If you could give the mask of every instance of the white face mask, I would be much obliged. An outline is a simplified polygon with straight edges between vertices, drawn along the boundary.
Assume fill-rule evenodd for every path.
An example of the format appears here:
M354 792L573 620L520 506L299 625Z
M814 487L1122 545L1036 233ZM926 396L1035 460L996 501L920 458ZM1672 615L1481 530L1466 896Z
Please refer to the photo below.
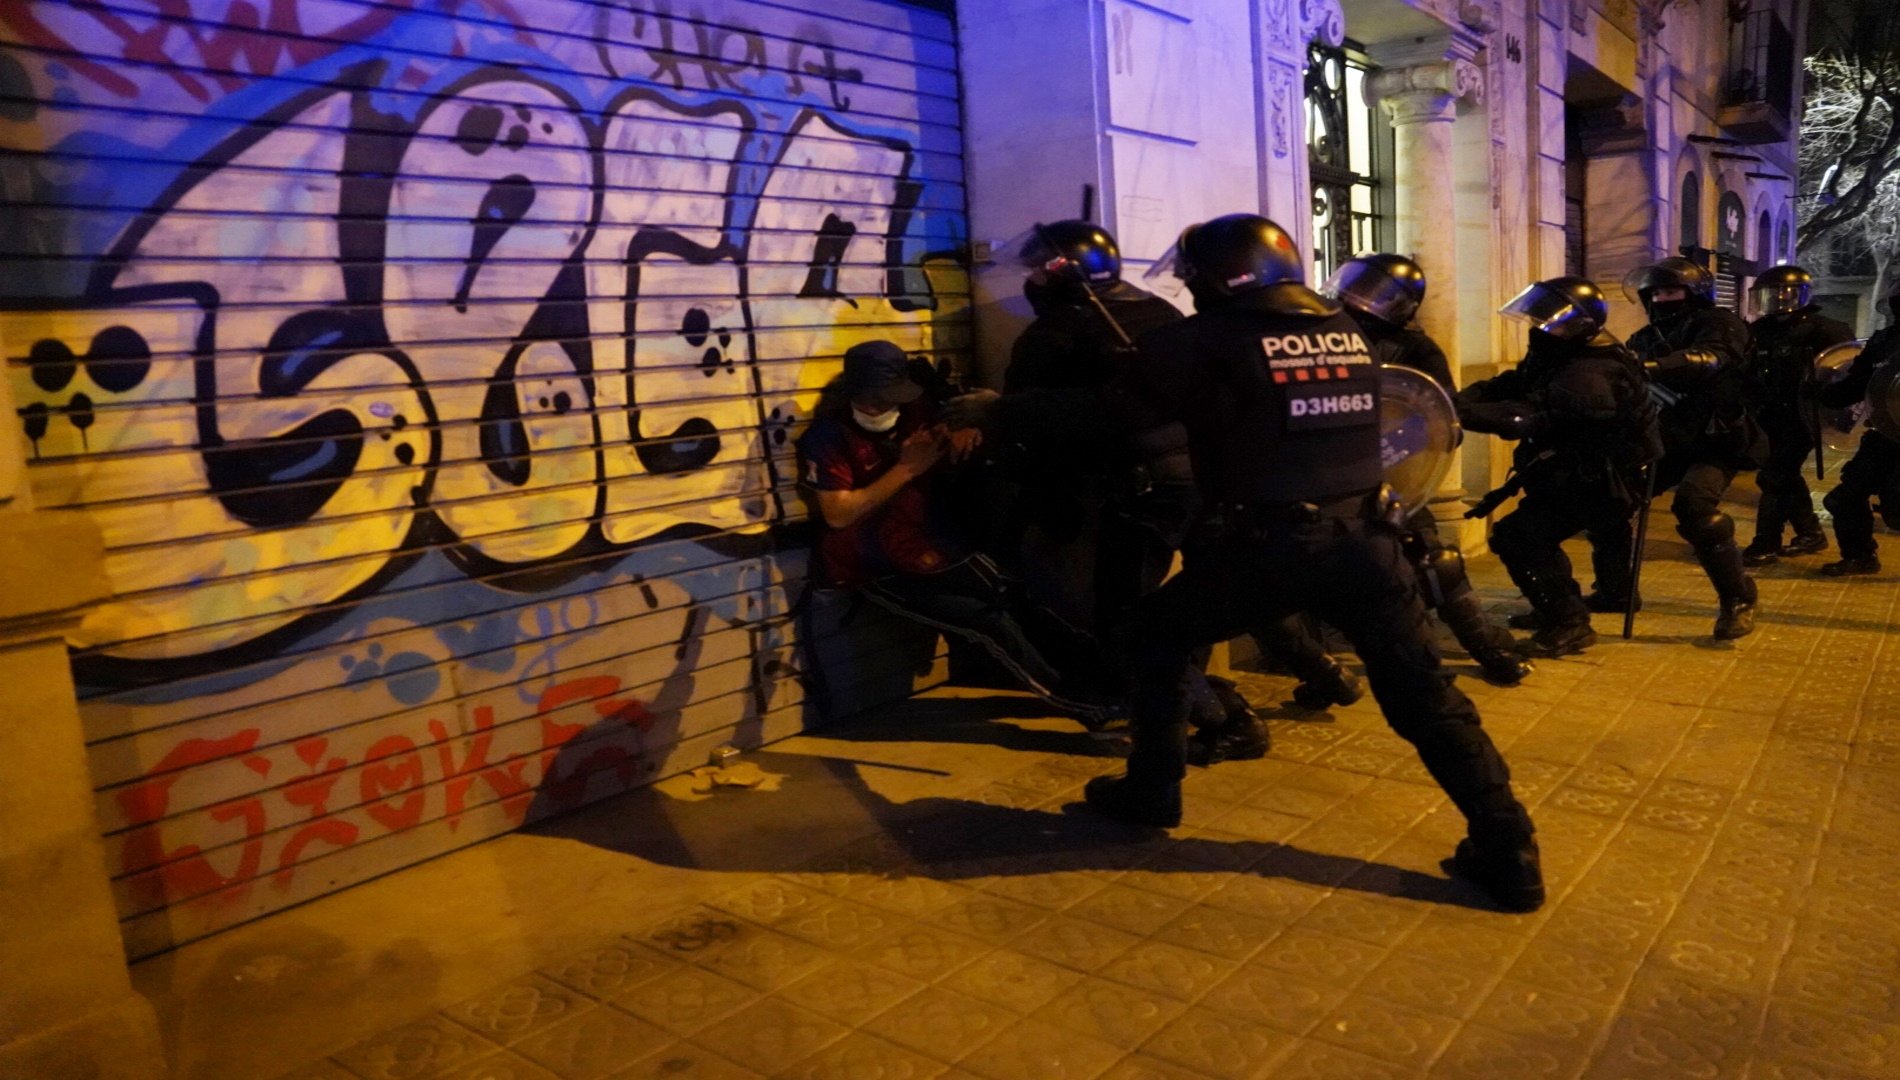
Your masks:
M852 409L853 420L865 431L873 433L884 433L893 430L899 421L900 409L890 408L879 414L869 414L859 409L854 405Z

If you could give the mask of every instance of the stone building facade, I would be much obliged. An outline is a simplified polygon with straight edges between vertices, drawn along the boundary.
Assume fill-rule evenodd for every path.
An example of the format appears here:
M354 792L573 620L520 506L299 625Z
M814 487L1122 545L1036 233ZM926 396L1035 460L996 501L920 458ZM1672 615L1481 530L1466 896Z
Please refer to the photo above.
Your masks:
M1620 277L1640 263L1687 250L1721 271L1730 297L1754 269L1792 258L1796 130L1805 0L1109 0L959 5L973 236L1008 236L1032 218L1073 215L1082 184L1095 186L1102 221L1117 233L1132 264L1157 257L1185 224L1227 211L1260 210L1295 232L1321 275L1341 256L1372 248L1412 254L1433 283L1419 319L1452 357L1461 380L1484 378L1522 353L1523 335L1492 313L1528 282L1569 272L1591 276L1614 295L1612 329L1627 334L1643 322L1636 305L1620 302ZM1004 271L977 269L978 359L993 374L1024 314ZM1481 494L1502 477L1502 448L1474 439L1445 494Z

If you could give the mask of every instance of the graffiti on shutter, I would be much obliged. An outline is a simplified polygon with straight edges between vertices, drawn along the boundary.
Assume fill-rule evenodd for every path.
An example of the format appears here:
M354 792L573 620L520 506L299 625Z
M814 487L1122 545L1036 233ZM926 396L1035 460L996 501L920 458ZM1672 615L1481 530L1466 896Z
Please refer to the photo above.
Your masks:
M0 251L0 324L37 504L85 510L105 531L114 597L89 615L72 641L100 800L127 918L198 897L210 928L644 780L669 746L794 707L800 695L788 612L803 553L775 551L771 531L795 516L788 440L851 343L880 336L940 358L967 348L967 282L951 257L965 234L950 25L942 17L853 0L804 15L764 3L465 2L156 0L110 8L32 0L0 7L0 75L25 91L1 122L0 180L20 220ZM358 848L377 854L330 860L320 884L297 881L301 862Z

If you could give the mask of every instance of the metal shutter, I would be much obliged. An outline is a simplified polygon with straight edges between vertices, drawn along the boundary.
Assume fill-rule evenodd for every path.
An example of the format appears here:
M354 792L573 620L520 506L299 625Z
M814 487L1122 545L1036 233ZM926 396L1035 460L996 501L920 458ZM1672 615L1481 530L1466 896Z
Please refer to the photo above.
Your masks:
M970 342L968 278L953 257L966 233L953 26L947 14L872 0L674 3L579 0L315 0L265 5L239 0L18 0L0 6L0 329L40 507L83 509L105 530L115 596L87 619L72 644L92 765L130 951L141 956L697 764L718 741L772 739L800 726L800 656L788 611L802 584L804 554L782 539L803 513L793 493L789 442L850 343L879 336L961 367ZM886 651L851 657L858 674L909 663Z

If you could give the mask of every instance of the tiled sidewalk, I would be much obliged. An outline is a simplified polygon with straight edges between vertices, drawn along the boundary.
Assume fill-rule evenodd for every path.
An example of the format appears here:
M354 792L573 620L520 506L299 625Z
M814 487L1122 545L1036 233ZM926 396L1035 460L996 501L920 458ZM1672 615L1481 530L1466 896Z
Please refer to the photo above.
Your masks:
M1602 615L1603 643L1580 658L1543 664L1525 687L1502 691L1465 678L1537 819L1553 901L1530 917L1496 914L1438 870L1463 824L1368 702L1317 720L1276 712L1272 757L1193 773L1184 827L1167 836L1119 831L1072 807L1087 777L1120 766L1060 720L1019 720L1020 698L924 699L840 735L795 739L747 757L780 779L775 789L694 796L678 781L597 808L517 844L566 844L615 873L588 888L629 889L664 871L676 902L603 931L590 947L493 969L494 988L292 1073L298 1078L800 1077L830 1080L1262 1077L1373 1080L1386 1077L1850 1080L1900 1076L1900 647L1891 633L1896 576L1842 583L1805 575L1818 558L1764 572L1762 629L1731 647L1707 639L1714 601L1659 513L1636 641L1622 643ZM1243 687L1257 703L1279 702L1289 681L1251 676ZM1493 560L1482 562L1487 595L1510 596ZM548 895L551 907L592 904L586 888Z

